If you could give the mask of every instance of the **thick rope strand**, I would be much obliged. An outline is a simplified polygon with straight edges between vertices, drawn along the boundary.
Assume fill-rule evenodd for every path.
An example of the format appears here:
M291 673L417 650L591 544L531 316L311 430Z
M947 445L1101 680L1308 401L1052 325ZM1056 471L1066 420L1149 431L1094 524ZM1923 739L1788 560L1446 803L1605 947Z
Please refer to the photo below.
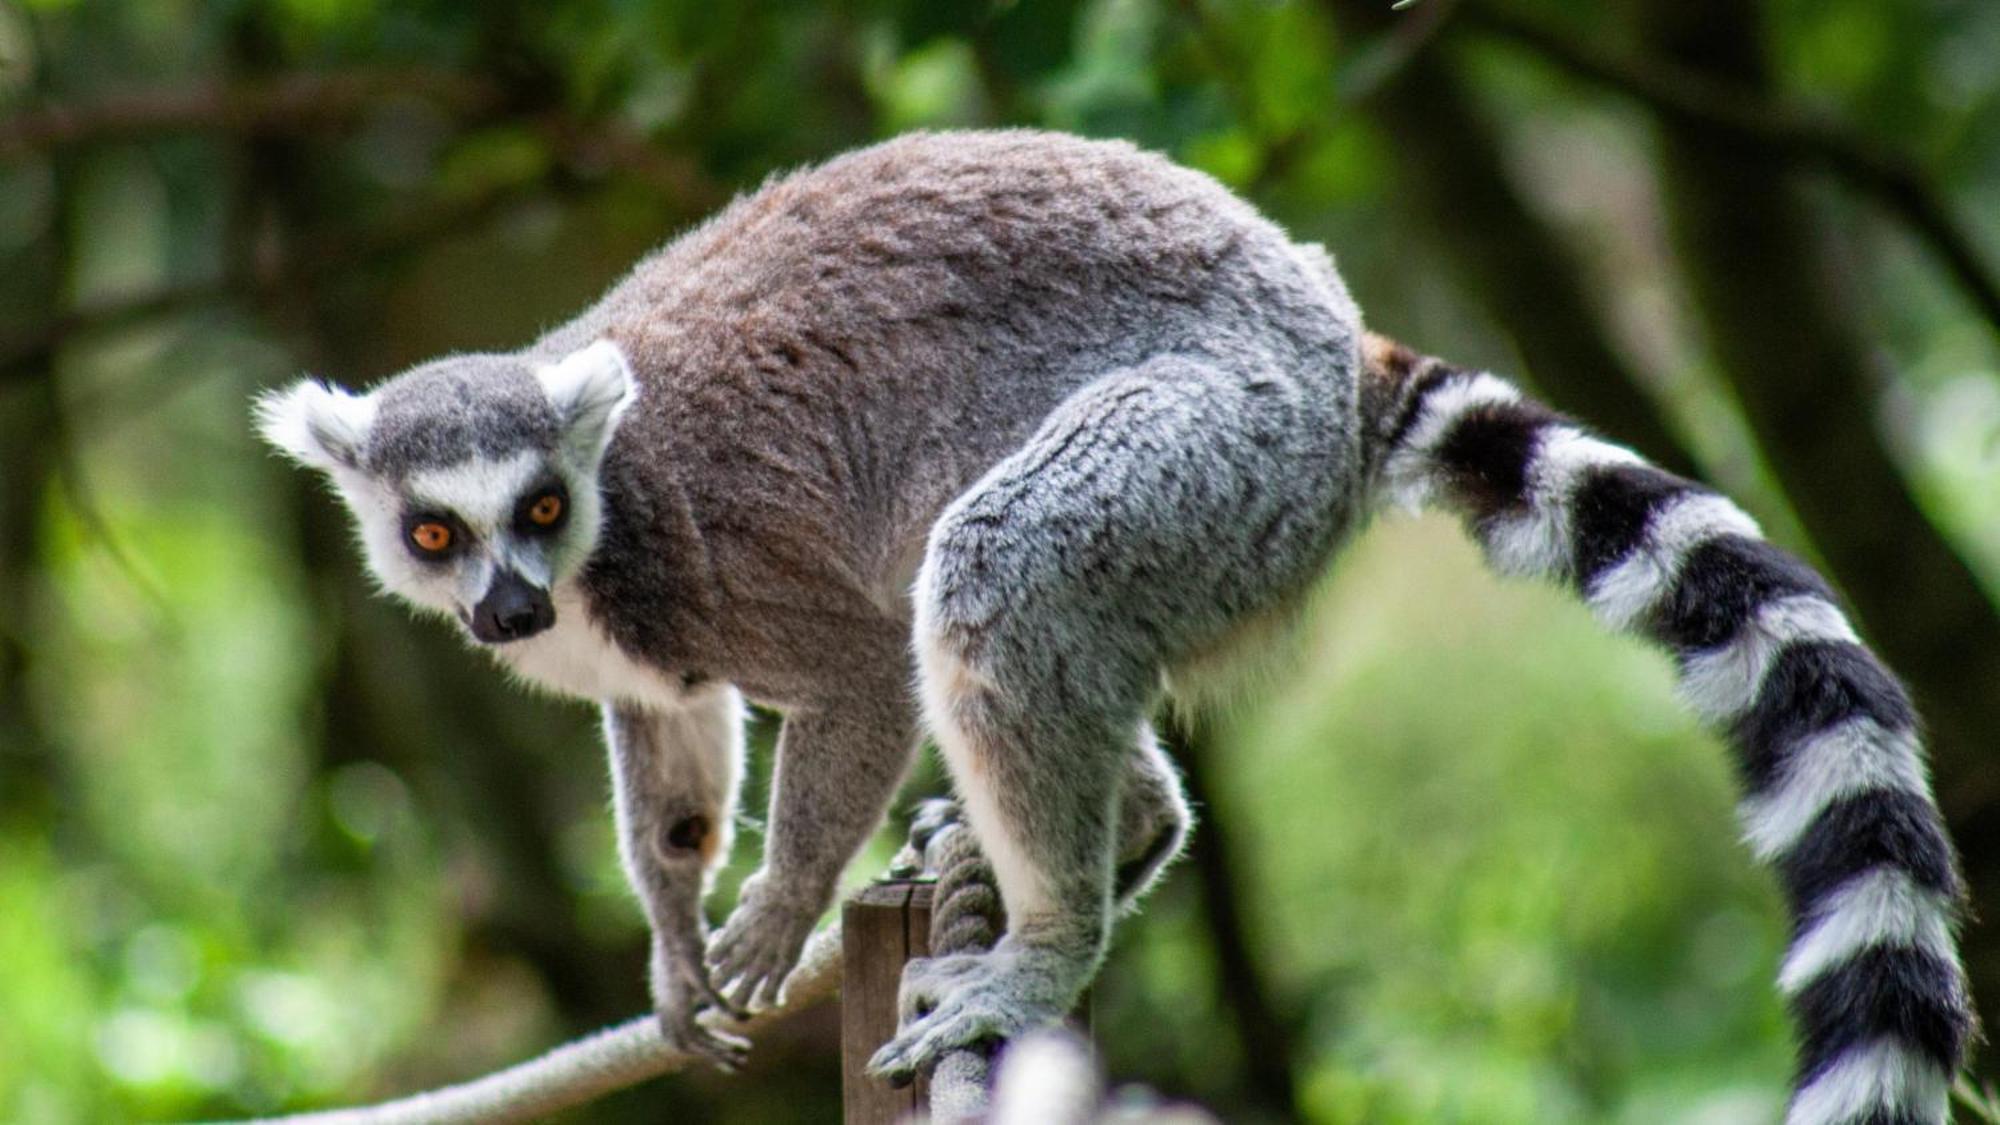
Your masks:
M933 894L929 944L932 957L990 951L1004 928L1004 912L995 878L968 825L964 824L954 802L935 801L925 805L911 826L911 843L922 850L924 869L937 875ZM930 1075L930 1120L945 1125L984 1120L989 1107L992 1061L984 1050L962 1048L939 1059Z

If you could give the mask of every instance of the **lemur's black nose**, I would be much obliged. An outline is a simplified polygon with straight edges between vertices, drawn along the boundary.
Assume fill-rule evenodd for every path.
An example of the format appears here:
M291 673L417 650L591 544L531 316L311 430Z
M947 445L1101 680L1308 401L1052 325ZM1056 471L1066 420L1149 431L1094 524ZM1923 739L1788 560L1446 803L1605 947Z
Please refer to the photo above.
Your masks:
M470 623L474 637L485 643L499 643L526 638L543 631L555 623L555 611L547 591L528 582L513 570L502 570L498 572L485 595L474 609Z

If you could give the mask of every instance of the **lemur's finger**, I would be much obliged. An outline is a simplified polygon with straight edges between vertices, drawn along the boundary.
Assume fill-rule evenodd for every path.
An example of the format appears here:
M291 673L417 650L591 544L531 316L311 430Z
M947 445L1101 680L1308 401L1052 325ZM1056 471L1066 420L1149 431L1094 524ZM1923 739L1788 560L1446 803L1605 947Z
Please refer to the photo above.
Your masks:
M749 1042L733 1036L710 1032L688 1045L690 1049L724 1072L736 1072L748 1061L751 1048Z
M763 979L760 973L752 970L746 972L731 982L733 987L730 993L732 1002L741 1009L748 1010L752 1005L757 988Z
M726 979L731 979L742 972L747 934L747 929L732 919L712 941L707 950L705 960L711 971Z
M703 959L705 964L711 973L718 973L726 969L732 960L732 954L734 942L732 932L726 928L710 941Z
M764 979L756 1003L758 1007L772 1008L778 1005L782 989L790 974L790 968L774 968Z
M901 1039L893 1039L874 1054L867 1065L868 1072L897 1086L906 1085L914 1076L913 1069L906 1064Z
M704 971L689 972L699 997L703 1002L731 1018L740 1022L749 1018L749 1013L747 1009L739 1005L731 1003L714 984L710 974Z
M867 1068L869 1072L898 1085L905 1085L915 1077L926 1056L925 1048L933 1022L929 1014L912 1020L905 1020L900 1030L871 1057Z
M872 1057L868 1065L869 1071L899 1088L911 1084L919 1074L940 1052L942 1045L936 1028L920 1023L895 1037Z
M749 1040L712 1028L699 1021L692 1012L661 1012L659 1025L662 1038L669 1045L702 1058L726 1071L733 1071L747 1061L750 1049Z

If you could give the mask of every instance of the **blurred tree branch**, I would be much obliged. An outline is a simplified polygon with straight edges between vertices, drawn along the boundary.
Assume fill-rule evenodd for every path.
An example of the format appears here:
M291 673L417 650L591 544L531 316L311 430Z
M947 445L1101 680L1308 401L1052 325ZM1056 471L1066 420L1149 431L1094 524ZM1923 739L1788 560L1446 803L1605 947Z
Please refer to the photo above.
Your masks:
M1946 771L1940 793L1948 810L1968 811L2000 796L1990 771L1974 768L2000 722L2000 617L1972 574L1918 507L1876 425L1876 400L1888 376L1860 336L1862 320L1831 261L1815 213L1783 155L1760 138L1719 134L1704 122L1677 117L1664 123L1663 171L1668 217L1689 293L1708 330L1712 349L1767 457L1820 550L1884 653L1920 689ZM1669 56L1750 85L1767 82L1755 12L1739 11L1732 0L1652 0L1654 36Z
M1971 232L1954 216L1944 194L1917 160L1824 114L1813 113L1737 83L1720 80L1694 66L1663 65L1648 59L1623 57L1492 3L1475 1L1461 6L1464 21L1497 37L1515 43L1580 78L1637 99L1678 125L1757 144L1769 152L1821 165L1898 217L1941 263L1979 313L2000 333L2000 276L1984 258Z
M36 361L56 346L82 334L110 330L236 298L262 299L297 284L318 282L356 270L395 261L455 235L469 231L527 193L517 185L466 197L430 201L397 219L370 230L327 232L302 240L299 248L277 265L237 262L215 277L167 287L123 299L59 312L33 331L0 343L0 384L38 374L45 365Z
M2000 722L2000 619L1971 572L1917 506L1874 425L1881 374L1858 337L1860 318L1836 285L1792 169L1812 155L1877 185L1894 184L1904 201L1936 198L1916 170L1841 147L1843 134L1823 126L1779 127L1788 117L1719 116L1675 93L1661 93L1674 110L1660 114L1669 139L1665 157L1680 260L1713 347L1780 482L1874 641L1911 682L1934 727L1941 775L1940 793L1963 845L1978 901L2000 899L2000 802L1981 758ZM1653 455L1657 447L1603 409L1644 410L1642 395L1607 394L1602 382L1631 377L1619 367L1558 236L1529 211L1455 73L1434 51L1405 57L1365 104L1390 133L1412 204L1437 229L1472 290L1517 335L1532 372L1557 401ZM1643 72L1674 76L1727 59L1723 75L1701 77L1703 90L1746 90L1751 104L1771 104L1757 88L1755 13L1726 0L1684 6L1681 0L1654 0L1658 20L1679 26L1680 63ZM1331 0L1342 30L1358 40L1387 33L1393 18L1365 0ZM1967 950L1984 995L2000 988L2000 943L1974 936ZM1947 236L1963 262L1979 265L1964 237ZM1983 269L1966 273L1978 300Z
M75 807L78 799L66 763L37 701L32 678L37 660L47 658L36 643L48 634L50 609L41 565L51 527L43 515L46 486L60 470L60 451L56 436L60 410L55 383L47 380L0 396L0 507L0 822L46 833L58 823L57 811ZM53 316L76 263L72 161L51 160L54 211L40 235L16 262L17 273L0 280L0 294L15 291L40 315ZM26 30L36 56L47 51L42 28L31 21ZM46 346L28 359L44 367L53 365L54 349ZM46 71L36 71L37 90L48 81Z
M0 397L0 479L7 483L0 491L0 813L8 823L44 826L70 801L63 765L36 699L31 678L38 657L36 640L47 633L47 605L40 565L49 532L42 508L47 484L59 472L59 450L55 439L58 405L55 385L43 382ZM56 222L31 250L24 271L31 276L23 294L41 305L53 306L72 260L68 223ZM54 357L45 350L29 358L45 365ZM58 180L67 183L67 169L58 167ZM65 197L58 192L58 207L66 207Z
M656 148L641 135L617 123L581 120L561 111L525 109L514 115L491 118L509 102L499 86L447 72L418 70L312 73L116 95L86 105L37 107L0 120L0 162L101 144L145 140L191 132L297 136L350 125L371 109L398 98L432 99L476 124L514 123L527 127L548 145L564 171L589 178L613 173L653 187L689 213L710 209L727 197L693 162ZM260 297L296 283L316 281L394 259L466 231L543 185L506 185L471 196L433 198L373 229L328 232L308 238L279 267L239 264L217 276L57 314L37 329L0 343L0 384L36 372L34 357L78 334L123 326L233 298Z
M478 1078L366 1106L257 1119L236 1125L494 1125L538 1120L591 1103L611 1093L667 1074L704 1065L702 1057L667 1043L660 1034L658 1017L648 1013L561 1044L536 1057ZM837 994L841 984L841 933L837 924L814 934L804 948L781 1002L741 1020L714 1018L712 1024L735 1033L754 1036Z
M1553 402L1679 474L1699 476L1695 460L1642 391L1643 381L1621 355L1571 251L1513 183L1499 147L1455 73L1434 50L1397 50L1394 67L1370 71L1362 104L1392 139L1402 191L1437 236L1436 244L1460 276L1466 290L1513 339L1533 379ZM1329 8L1342 35L1365 45L1356 54L1380 49L1381 37L1407 34L1399 25L1431 14L1430 7L1410 17L1396 17L1370 0L1330 0Z
M702 211L720 202L725 194L691 161L662 150L639 133L617 122L582 119L558 109L522 105L503 87L480 78L441 70L301 72L270 78L126 92L87 103L42 105L0 119L0 162L17 161L47 151L192 133L280 134L294 136L345 128L386 104L412 98L434 102L466 122L490 124L505 121L525 125L548 143L561 161L581 173L614 171L668 194L689 211Z
M501 90L483 80L442 71L420 69L370 70L290 74L266 80L247 80L158 89L130 90L83 104L43 104L0 119L0 161L14 161L47 150L141 139L186 132L297 133L346 127L385 102L400 99L426 99L463 116L490 112L501 103Z

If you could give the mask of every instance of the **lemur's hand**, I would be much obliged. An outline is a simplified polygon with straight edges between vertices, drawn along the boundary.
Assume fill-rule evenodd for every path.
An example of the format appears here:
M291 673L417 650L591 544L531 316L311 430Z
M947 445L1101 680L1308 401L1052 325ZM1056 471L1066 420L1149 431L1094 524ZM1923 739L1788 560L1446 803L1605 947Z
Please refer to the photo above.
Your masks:
M697 933L684 941L680 936L655 940L651 969L652 990L662 1038L671 1046L702 1056L724 1070L735 1070L746 1060L751 1046L748 1040L715 1027L716 1017L745 1018L740 1006L732 1005L715 989L702 958L701 934Z
M798 961L807 938L826 905L827 894L791 889L761 870L745 881L736 908L710 943L706 964L711 977L720 987L730 989L730 1000L740 1009L776 1006L784 983Z

